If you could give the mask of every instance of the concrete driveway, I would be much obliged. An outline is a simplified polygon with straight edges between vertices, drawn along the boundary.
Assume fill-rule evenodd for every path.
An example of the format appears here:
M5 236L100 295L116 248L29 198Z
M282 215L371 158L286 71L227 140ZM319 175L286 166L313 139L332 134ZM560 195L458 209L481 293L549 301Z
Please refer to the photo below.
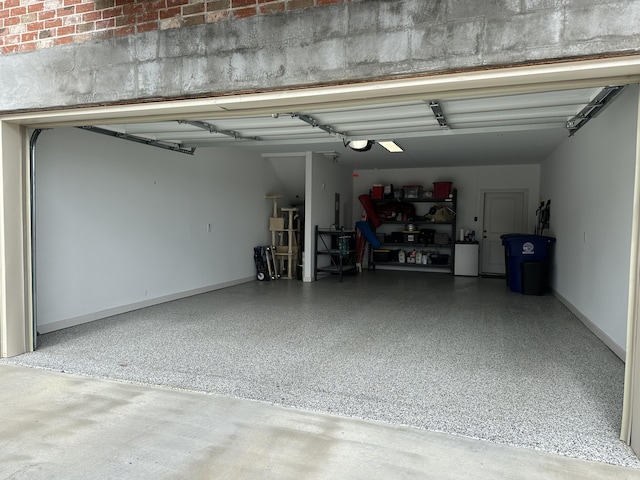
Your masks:
M8 479L201 479L410 479L640 479L640 471L416 429L285 408L264 403L192 392L104 380L23 367L0 365L1 402L3 415L0 444L0 477Z

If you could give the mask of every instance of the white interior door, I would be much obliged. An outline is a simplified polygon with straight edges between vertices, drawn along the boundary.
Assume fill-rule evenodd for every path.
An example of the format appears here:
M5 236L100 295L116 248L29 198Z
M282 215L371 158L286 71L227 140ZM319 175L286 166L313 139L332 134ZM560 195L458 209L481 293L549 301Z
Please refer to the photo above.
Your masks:
M504 248L500 237L504 234L524 232L525 202L524 192L485 192L484 197L482 251L482 274L505 275L505 265Z

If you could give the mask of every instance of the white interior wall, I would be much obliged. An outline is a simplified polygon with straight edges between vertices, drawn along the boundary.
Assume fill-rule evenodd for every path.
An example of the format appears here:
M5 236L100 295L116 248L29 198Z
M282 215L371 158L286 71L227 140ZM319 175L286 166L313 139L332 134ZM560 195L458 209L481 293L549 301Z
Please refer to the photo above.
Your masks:
M551 216L549 234L557 237L551 283L558 296L620 356L624 358L626 335L628 290L634 175L636 152L638 85L627 87L603 112L565 142L543 163L541 173L541 193L543 199L551 199Z
M44 130L37 144L37 194L36 259L38 327L41 333L179 297L254 279L253 246L271 242L267 224L273 205L264 196L282 189L271 162L239 149L198 149L193 157L76 129Z
M339 193L341 201L341 226L348 228L354 228L349 223L353 206L352 202L353 196L352 173L350 169L322 155L307 153L305 220L305 266L304 281L309 282L313 280L313 273L315 266L315 226L317 225L321 228L328 228L335 223L335 193ZM321 266L328 264L330 260L328 256L319 260Z
M451 181L458 194L457 203L457 216L456 220L458 229L475 230L477 239L480 239L482 227L483 190L494 190L523 189L528 190L528 218L526 219L527 231L533 233L535 222L535 213L539 192L540 165L512 165L505 166L444 167L379 170L358 170L359 177L354 177L354 218L360 219L363 210L356 196L368 193L373 184L393 184L396 189L405 185L421 185L426 189L433 189L433 182Z
M286 155L281 154L276 156L269 155L267 156L263 155L272 165L276 174L281 182L282 188L281 194L286 198L290 199L293 206L303 206L305 198L306 153L305 152Z

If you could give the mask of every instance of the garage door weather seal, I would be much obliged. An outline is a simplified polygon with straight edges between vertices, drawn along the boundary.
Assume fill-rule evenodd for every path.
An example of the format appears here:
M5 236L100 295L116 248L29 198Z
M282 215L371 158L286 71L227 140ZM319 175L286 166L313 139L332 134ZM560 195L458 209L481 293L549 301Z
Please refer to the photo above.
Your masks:
M32 348L35 352L37 348L37 303L36 260L35 256L36 248L36 147L37 141L43 129L35 129L31 134L29 146L30 150L30 203L31 209L30 213L31 225L31 253L32 271L31 278L32 312Z

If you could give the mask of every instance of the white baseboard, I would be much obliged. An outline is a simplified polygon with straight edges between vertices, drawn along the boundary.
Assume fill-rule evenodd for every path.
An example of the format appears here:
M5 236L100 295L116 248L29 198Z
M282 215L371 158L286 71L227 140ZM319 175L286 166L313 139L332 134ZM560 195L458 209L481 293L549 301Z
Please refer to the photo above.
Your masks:
M553 295L563 304L593 333L625 363L626 357L626 348L618 344L609 336L596 325L581 312L575 306L559 293L552 289Z
M39 334L44 334L109 317L152 306L221 289L256 280L254 276L240 279L199 288L167 295L116 307L71 318L36 326Z

